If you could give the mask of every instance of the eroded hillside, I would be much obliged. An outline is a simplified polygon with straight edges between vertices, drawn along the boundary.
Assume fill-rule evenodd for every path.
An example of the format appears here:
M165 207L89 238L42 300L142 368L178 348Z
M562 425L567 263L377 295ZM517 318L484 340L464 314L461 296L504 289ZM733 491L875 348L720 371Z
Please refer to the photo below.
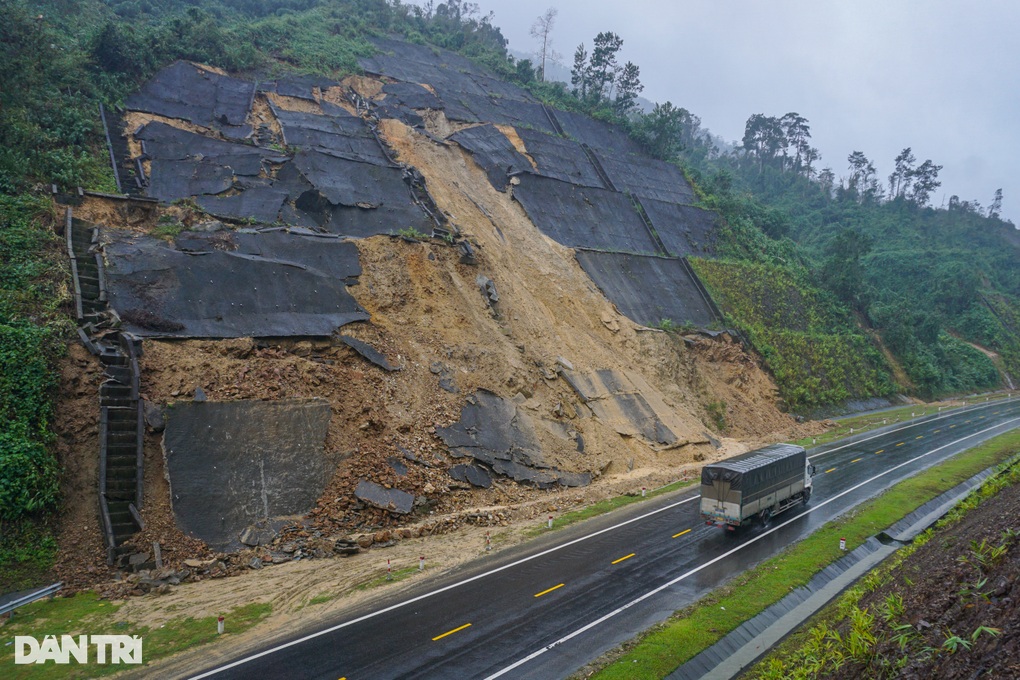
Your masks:
M338 83L302 77L257 84L180 61L159 74L108 121L121 184L131 197L90 195L70 206L67 246L77 261L79 318L93 354L75 347L64 365L66 391L59 409L66 496L61 571L77 586L108 580L107 563L152 568L156 541L164 571L152 573L144 588L301 557L323 557L472 523L488 525L694 474L700 462L810 429L778 410L775 384L737 339L715 328L718 313L683 256L711 254L713 215L690 205L695 195L680 173L641 156L614 130L574 114L556 113L455 56L387 43L388 52L363 64L370 74ZM110 519L94 515L96 493L106 499Z

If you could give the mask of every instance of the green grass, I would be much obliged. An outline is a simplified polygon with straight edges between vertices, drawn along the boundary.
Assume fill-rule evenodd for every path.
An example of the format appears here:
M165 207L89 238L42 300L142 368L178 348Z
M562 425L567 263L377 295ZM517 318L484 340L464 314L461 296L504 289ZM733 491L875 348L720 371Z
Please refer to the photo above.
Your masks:
M321 594L312 598L307 602L307 606L322 604L331 601L336 598L336 594Z
M648 491L643 498L639 493L634 493L603 500L580 509L571 511L554 518L553 528L550 530L544 522L541 526L532 527L524 532L524 537L530 539L549 532L558 530L585 520L611 512L636 502L646 501L655 497L694 485L697 480L679 480L657 489Z
M70 597L38 602L19 609L11 620L1 628L3 644L0 648L0 676L7 678L55 678L104 676L129 667L121 665L100 665L95 663L94 649L90 651L90 664L14 666L14 645L6 645L17 635L29 635L41 639L46 635L112 634L141 636L143 643L143 659L146 664L192 647L217 640L217 616L171 619L153 629L124 621L117 616L120 605L101 600L92 592ZM224 613L227 635L246 631L270 615L273 606L268 603L250 603Z
M868 538L899 520L921 505L985 469L1002 462L1020 451L1020 431L1013 431L984 443L898 484L877 497L829 523L807 538L738 577L735 581L713 592L642 636L619 656L593 676L600 680L621 679L656 679L664 677L748 619L756 615L794 589L807 583L814 574L840 557L839 538L846 538L847 550L853 550Z
M363 582L355 586L352 590L352 592L362 591L382 586L391 583L401 581L419 572L418 566L413 566L393 570L390 579L385 574Z

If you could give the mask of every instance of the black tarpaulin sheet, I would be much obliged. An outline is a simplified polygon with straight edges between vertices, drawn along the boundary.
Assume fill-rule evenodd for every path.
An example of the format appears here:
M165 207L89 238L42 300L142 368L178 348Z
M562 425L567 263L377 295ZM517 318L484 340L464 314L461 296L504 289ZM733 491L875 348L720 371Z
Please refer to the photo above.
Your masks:
M607 175L619 191L628 192L640 198L648 198L680 204L688 204L695 200L694 192L679 168L672 164L663 162L646 156L634 155L621 155L596 151L596 155Z
M490 467L495 473L511 477L516 481L546 488L557 483L570 486L582 485L590 481L589 473L566 473L551 467L544 462L540 444L530 417L519 409L515 403L486 390L478 390L469 397L462 409L460 421L444 428L437 428L437 434L450 449L451 456L471 458Z
M255 168L255 175L258 171L258 166L263 160L280 162L286 159L285 155L278 152L241 143L225 141L188 131L158 121L154 121L145 125L135 133L135 137L143 143L145 152L149 157L167 160L181 160L189 158L199 158L211 160L223 165L239 164L248 169Z
M175 521L183 532L207 542L213 550L232 550L240 548L239 535L249 526L263 520L305 514L314 507L337 466L324 455L324 444L331 413L327 400L294 400L277 401L179 402L168 405L163 447Z
M386 96L385 100L386 104L393 104L417 110L428 109L439 110L444 108L444 104L441 99L428 89L416 83L397 82L385 84L381 90Z
M440 98L445 99L443 93L462 93L485 97L493 96L520 101L537 102L526 90L504 82L500 82L485 70L464 57L449 51L385 38L376 38L371 41L381 52L359 60L359 65L368 73L384 75L404 82L431 85L440 93Z
M205 194L219 194L233 187L234 171L229 167L207 162L198 162L191 160L170 160L154 159L151 163L150 183L147 194L151 197L167 203L182 198Z
M521 183L513 189L513 195L523 206L532 222L544 233L565 246L642 253L656 253L657 247L629 198L621 193L589 187L579 187L557 180L529 174L519 175Z
M505 98L502 99L476 95L437 87L437 92L444 102L444 112L447 118L454 121L470 123L487 123L511 125L520 128L537 129L551 134L555 134L541 104Z
M577 142L557 136L546 134L533 130L524 128L517 130L528 153L535 161L538 167L537 174L561 180L572 184L589 187L607 188L583 149Z
M266 224L272 224L279 220L282 207L288 195L286 190L274 187L269 181L260 186L250 186L240 193L224 196L197 195L196 202L202 210L214 216L225 219L252 220Z
M370 318L346 289L345 281L360 274L360 265L350 243L292 235L295 243L291 251L265 257L245 252L216 249L200 254L188 254L156 238L104 229L103 234L109 302L124 322L123 329L145 337L196 337L207 338L299 336L328 336L344 324ZM323 262L315 259L318 251L331 251L337 261L329 272L314 268ZM267 242L281 237L268 235ZM219 233L209 238L224 238Z
M279 79L275 85L275 92L280 95L314 101L313 88L325 90L338 84L337 82L323 77L311 75L296 75Z
M218 129L230 138L242 138L251 134L251 128L245 123L251 104L255 87L253 83L214 73L182 61L178 61L160 71L137 92L130 96L124 104L127 109L185 120L201 126Z
M660 415L646 397L645 392L651 392L651 388L642 380L638 380L642 388L632 380L632 375L612 369L600 369L591 373L586 373L564 370L563 377L591 409L598 418L624 436L639 436L654 445L674 445L679 441L672 429L663 422Z
M706 466L702 470L702 484L710 486L716 480L729 482L731 490L743 490L751 492L758 490L766 484L774 484L778 480L786 478L801 478L804 474L807 460L804 448L790 444L775 444Z
M636 322L648 326L655 326L668 319L677 324L691 323L698 326L707 326L716 320L693 278L679 259L619 253L583 251L576 252L577 261L610 301L624 314Z
M342 115L323 115L290 111L273 107L274 112L280 122L285 143L289 146L297 148L318 150L332 155L379 165L392 165L378 142L362 119L351 115L341 109Z
M178 249L193 252L213 252L219 250L284 262L290 262L306 269L343 282L348 285L356 285L361 272L358 249L355 243L330 235L317 234L303 229L272 228L260 230L222 230L210 233L189 231L182 232L175 238L175 245Z
M398 205L411 203L409 189L403 179L403 172L401 168L360 162L314 151L299 151L290 164L333 205L355 206L361 204L365 206Z
M555 110L553 114L568 137L577 141L588 145L595 150L616 154L637 154L642 153L641 147L627 135L625 131L619 128L578 113Z
M449 138L470 152L478 165L485 171L492 186L500 191L505 191L508 181L508 174L532 169L532 165L525 156L519 153L507 137L492 125L483 125L462 130L453 134Z
M639 200L654 228L670 254L676 256L705 256L713 253L716 237L715 225L717 216L713 212L687 205L680 205L644 198Z

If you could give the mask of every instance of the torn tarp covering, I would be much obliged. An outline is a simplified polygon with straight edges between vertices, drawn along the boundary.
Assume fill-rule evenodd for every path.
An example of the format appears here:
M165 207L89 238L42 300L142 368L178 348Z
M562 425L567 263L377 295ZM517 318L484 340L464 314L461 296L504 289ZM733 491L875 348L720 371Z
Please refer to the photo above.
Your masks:
M262 161L283 162L287 157L279 152L246 144L221 140L178 128L158 121L153 121L143 126L134 133L135 138L141 141L146 155L153 159L180 160L189 158L209 160L218 164L234 166L236 174L258 174Z
M128 97L124 108L132 110L185 120L195 124L219 130L230 138L244 138L251 134L251 128L246 121L254 94L255 87L253 83L218 74L183 61L178 61L160 71L137 92Z
M403 170L398 167L364 163L314 151L299 151L290 164L333 205L376 207L382 205L396 205L410 203L409 189L403 178Z
M680 440L662 419L653 404L658 404L663 416L669 418L669 409L659 400L653 398L651 402L645 397L645 393L652 395L651 389L640 376L611 369L602 369L589 373L577 372L567 369L561 374L598 418L624 436L639 436L654 445L674 445Z
M273 111L281 125L285 145L301 149L314 149L336 156L384 166L392 165L379 143L363 120L348 113L341 108L339 114L325 115L291 111L273 107Z
M275 83L275 92L280 95L296 98L315 101L313 89L325 90L338 84L335 80L313 75L295 75L281 78Z
M329 402L322 400L294 400L275 401L179 402L168 405L163 444L174 519L184 533L203 540L215 550L240 549L239 535L247 526L262 520L285 516L301 515L313 508L337 466L324 455L324 444L331 413Z
M398 105L412 109L421 110L425 109L440 110L444 108L444 103L431 91L419 84L415 83L398 82L385 84L382 88L382 92L386 95L384 102L389 105Z
M507 137L493 125L483 125L458 131L448 138L469 151L478 165L485 171L492 186L500 191L505 191L509 174L532 169L532 165L525 156L519 153Z
M580 265L607 297L622 313L638 323L648 326L657 326L665 319L677 324L689 323L704 327L717 320L693 278L693 274L680 259L620 253L612 253L578 250L575 255Z
M715 213L696 207L663 202L648 198L641 198L640 203L656 232L671 255L678 256L705 256L713 253L716 239L716 231L715 226L717 217Z
M340 334L338 339L350 347L367 360L389 372L399 371L401 367L392 365L383 354L367 343L352 337Z
M596 155L607 175L619 191L630 193L640 198L650 198L662 201L680 204L689 204L695 200L694 192L679 168L675 165L640 155L624 155L595 151Z
M565 246L629 252L656 253L657 247L630 199L621 193L589 187L580 187L553 179L527 173L519 176L521 183L513 189L513 195L524 207L531 221L544 233Z
M210 162L187 160L168 160L154 159L151 164L151 173L148 195L161 201L170 202L182 198L205 194L220 194L232 188L234 180L234 171L229 167Z
M298 336L328 336L344 324L370 318L358 304L346 289L345 281L360 274L360 265L350 243L295 235L287 235L303 244L281 257L265 257L238 251L215 250L198 254L187 254L160 240L104 228L103 236L109 303L123 321L123 329L145 337L199 337L208 338ZM327 251L336 259L331 274L315 268L316 258ZM276 234L266 240L283 238Z
M487 123L511 125L519 128L536 129L552 134L554 131L541 104L537 103L507 98L500 99L450 90L437 87L437 94L444 100L444 113L449 120L470 123Z
M266 180L262 185L255 186L249 185L240 193L224 196L196 195L196 202L202 210L218 218L241 220L254 220L260 223L271 224L280 220L281 209L288 195L285 189L274 187L271 181Z
M535 161L538 167L536 172L541 175L577 185L589 187L607 188L583 149L576 141L523 128L518 131L528 153Z
M591 481L588 473L566 473L551 467L544 461L540 444L530 417L518 409L515 403L486 390L478 390L467 399L458 422L436 431L455 457L469 457L490 467L496 473L511 477L516 481L546 488L557 483L572 486Z

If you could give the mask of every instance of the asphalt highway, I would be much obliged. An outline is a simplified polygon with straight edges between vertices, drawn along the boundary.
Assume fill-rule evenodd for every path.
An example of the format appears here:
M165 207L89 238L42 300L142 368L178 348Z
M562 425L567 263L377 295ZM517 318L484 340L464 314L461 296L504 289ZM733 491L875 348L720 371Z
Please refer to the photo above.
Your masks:
M382 596L376 602L348 612L319 630L305 630L267 644L265 649L199 672L193 678L319 678L356 680L406 678L562 678L762 560L887 487L984 440L1020 425L1020 401L1000 401L909 421L808 451L816 470L811 502L776 516L772 527L731 532L704 524L698 515L697 490L665 495L547 535L533 543L487 556L396 596Z

